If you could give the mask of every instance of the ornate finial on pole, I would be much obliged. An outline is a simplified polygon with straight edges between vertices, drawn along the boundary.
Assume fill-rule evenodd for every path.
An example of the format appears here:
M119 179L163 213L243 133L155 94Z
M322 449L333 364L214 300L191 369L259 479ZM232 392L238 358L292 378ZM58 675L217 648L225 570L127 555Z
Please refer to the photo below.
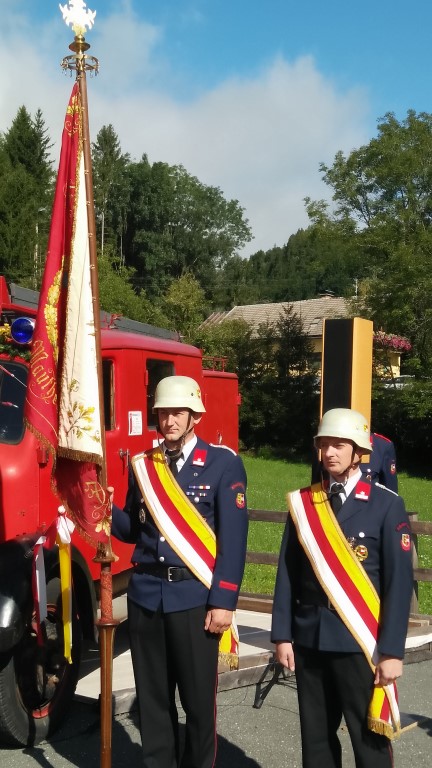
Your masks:
M97 74L99 67L98 59L85 53L90 47L84 37L87 27L90 29L93 26L96 12L86 8L86 3L82 0L69 0L69 5L59 5L64 20L66 24L71 26L75 34L74 40L69 46L70 50L74 51L74 55L70 55L63 58L61 65L64 70L73 70L79 72L88 71L93 74Z

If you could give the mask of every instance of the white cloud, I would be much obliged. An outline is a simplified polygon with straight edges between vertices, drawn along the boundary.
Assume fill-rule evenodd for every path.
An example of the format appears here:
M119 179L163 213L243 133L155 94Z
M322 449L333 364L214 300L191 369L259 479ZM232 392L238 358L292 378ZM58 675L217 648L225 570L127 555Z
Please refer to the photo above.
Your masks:
M188 104L177 102L172 98L144 90L139 99L130 98L115 100L113 120L102 117L105 122L112 122L121 140L122 148L136 158L146 151L151 162L161 160L174 164L180 163L204 183L220 187L228 198L237 198L246 211L256 239L247 248L248 253L284 244L290 235L307 223L303 200L305 196L322 198L329 193L321 181L318 168L321 161L331 162L338 149L348 151L366 141L367 104L365 94L359 91L341 94L318 73L311 58L302 58L292 64L278 58L255 78L250 80L232 79ZM97 121L104 113L104 104L97 98Z
M97 54L101 62L101 75L88 81L91 136L93 141L102 125L112 123L119 137L123 151L138 159L145 151L150 160L182 165L204 183L220 187L227 198L236 198L245 209L255 237L244 253L284 244L290 235L307 223L303 200L305 196L320 198L329 194L321 181L318 168L320 161L331 162L337 150L348 151L368 140L369 119L367 95L360 90L341 92L318 71L312 58L304 57L290 63L282 58L276 58L251 78L232 78L186 101L175 96L172 86L179 74L170 73L168 60L158 54L164 31L139 21L130 11L118 17L112 16L100 21L97 33L92 34L90 53ZM24 103L32 114L40 106L52 139L58 143L65 109L70 89L56 65L68 51L68 31L59 36L58 23L51 23L37 37L22 25L4 41L0 53L0 131L8 128L19 106Z

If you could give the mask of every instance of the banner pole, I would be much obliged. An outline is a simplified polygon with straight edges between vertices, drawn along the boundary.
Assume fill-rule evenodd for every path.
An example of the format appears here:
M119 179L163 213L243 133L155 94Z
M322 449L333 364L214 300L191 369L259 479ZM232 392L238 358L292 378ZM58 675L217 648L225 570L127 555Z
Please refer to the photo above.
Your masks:
M62 64L63 68L76 70L82 105L83 153L84 160L89 246L90 269L93 306L99 401L101 420L101 441L103 456L101 465L98 469L100 485L107 489L106 455L101 340L99 293L97 261L96 228L94 205L91 154L87 92L86 71L98 72L98 59L85 53L90 47L81 33L76 35L69 47L75 54L64 58ZM100 617L98 621L101 676L100 711L101 717L100 760L100 768L111 768L112 762L112 674L114 634L119 622L113 618L112 583L111 563L116 559L112 551L111 536L106 543L99 543L94 561L100 563Z

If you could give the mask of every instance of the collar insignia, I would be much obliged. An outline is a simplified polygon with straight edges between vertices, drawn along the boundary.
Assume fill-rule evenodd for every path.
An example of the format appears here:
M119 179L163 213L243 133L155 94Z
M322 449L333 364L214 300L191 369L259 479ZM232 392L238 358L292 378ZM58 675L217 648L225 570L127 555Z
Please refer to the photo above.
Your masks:
M194 465L203 467L205 463L207 455L207 450L203 449L200 449L196 448L193 454L192 463Z
M367 502L369 498L371 491L371 484L360 479L357 484L355 488L355 498Z

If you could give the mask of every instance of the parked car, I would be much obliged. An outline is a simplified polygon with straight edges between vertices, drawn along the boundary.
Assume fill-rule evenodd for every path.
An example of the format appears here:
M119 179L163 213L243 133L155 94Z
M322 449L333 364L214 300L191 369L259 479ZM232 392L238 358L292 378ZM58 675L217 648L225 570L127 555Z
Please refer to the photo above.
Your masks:
M415 379L415 376L411 375L399 375L401 376L394 377L390 379L385 379L383 384L384 388L393 389L391 388L397 389L401 389L412 383Z

